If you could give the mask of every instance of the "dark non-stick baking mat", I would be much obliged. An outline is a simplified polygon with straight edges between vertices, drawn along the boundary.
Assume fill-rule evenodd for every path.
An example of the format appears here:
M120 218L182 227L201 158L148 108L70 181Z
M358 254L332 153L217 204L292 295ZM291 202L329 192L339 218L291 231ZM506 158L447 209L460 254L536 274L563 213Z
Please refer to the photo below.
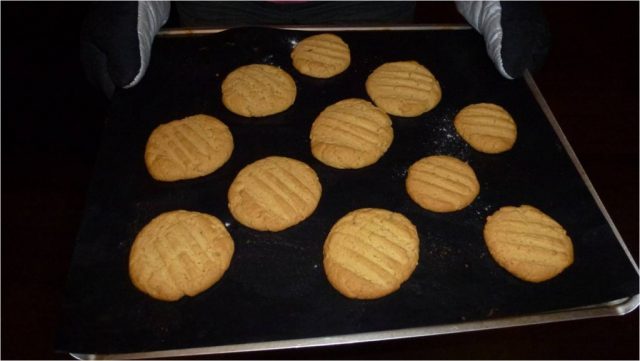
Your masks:
M328 80L311 79L293 69L289 55L293 46L311 32L244 27L210 35L156 38L147 75L138 86L115 95L108 119L83 222L77 238L56 346L58 350L83 353L124 353L292 339L418 327L522 315L595 304L638 294L638 276L524 80L508 80L501 77L487 56L482 37L472 30L404 31L336 31L351 46L352 63L346 72ZM442 86L443 99L435 109L417 118L392 117L395 137L389 151L375 164L360 170L337 170L321 164L310 153L309 132L313 120L328 105L349 97L368 98L364 86L367 76L382 63L401 60L416 60L431 70ZM172 303L157 301L137 291L129 280L127 264L130 246L139 230L158 214L179 208L209 213L224 221L237 246L229 269L220 281L204 293ZM344 298L327 283L322 266L322 245L332 225L347 212L364 207L378 207L402 213L416 225L420 236L420 262L412 276L397 292L377 300L361 301ZM238 171L248 163L270 155L288 156L308 163L318 174L324 191L315 213L299 225L278 233L253 231L233 220L227 207L227 189ZM504 205L533 204L563 225L574 242L575 263L556 278L540 284L527 283L513 277L494 263L483 242L482 229L487 216ZM227 124L234 136L235 148L229 162L212 174L198 179L168 183L156 182L147 174L143 156L147 137L156 125L197 113L213 114ZM481 184L480 195L470 206L456 213L437 214L422 209L408 198L404 186L407 169L416 160L432 154L450 154L470 163ZM245 118L232 114L221 103L220 84L231 70L250 63L277 64L294 77L299 91L294 105L283 113L264 118ZM493 102L506 107L518 124L518 139L512 151L491 156L473 150L456 134L451 121L460 108L475 102Z

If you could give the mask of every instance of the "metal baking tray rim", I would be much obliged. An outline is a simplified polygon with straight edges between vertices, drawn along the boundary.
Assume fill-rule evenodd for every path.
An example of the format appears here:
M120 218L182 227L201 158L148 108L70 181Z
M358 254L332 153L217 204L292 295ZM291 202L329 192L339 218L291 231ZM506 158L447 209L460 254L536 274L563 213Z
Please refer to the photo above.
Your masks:
M311 26L305 25L265 26L261 25L260 28L270 28L284 30L311 31L414 31L437 30L467 30L473 27L463 24L433 24L431 25L404 25L360 26L356 25L352 26ZM193 28L172 28L161 30L157 36L169 37L176 36L188 36L212 34L219 33L232 28L219 28L211 27L201 28L195 27Z
M640 295L634 295L602 304L529 315L508 317L485 320L403 329L371 332L331 336L240 344L145 352L116 354L93 354L69 353L72 357L82 360L159 358L232 353L239 352L263 351L352 344L365 342L393 340L457 333L523 326L610 316L618 316L626 314L636 309L640 303Z
M639 272L638 266L635 261L604 205L570 144L560 126L529 71L527 70L524 75L524 77L531 91L541 108L569 156L602 213L610 226L615 236L637 273Z

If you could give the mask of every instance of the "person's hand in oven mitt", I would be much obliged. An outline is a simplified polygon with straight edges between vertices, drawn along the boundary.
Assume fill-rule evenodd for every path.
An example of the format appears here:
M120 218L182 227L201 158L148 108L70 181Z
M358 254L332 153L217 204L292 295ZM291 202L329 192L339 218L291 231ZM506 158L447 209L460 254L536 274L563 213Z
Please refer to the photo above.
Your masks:
M168 19L170 11L170 1L126 1L124 2L108 2L95 4L87 15L83 24L81 36L81 58L86 76L93 85L101 90L109 99L117 88L129 88L135 86L143 77L148 67L152 44L155 36Z
M143 77L149 63L153 40L160 29L168 20L171 6L169 2L138 1L97 4L87 16L83 25L81 55L84 68L91 83L110 97L117 88L129 88L135 86ZM488 1L477 2L455 1L457 9L473 27L483 35L489 55L502 75L510 79L521 77L527 69L534 70L544 63L549 48L550 34L545 20L537 3ZM408 11L413 11L413 6L406 6L410 3L399 4L397 13L379 11L365 15L367 21L406 21ZM232 9L239 12L230 14L239 21L243 21L243 4ZM364 2L350 6L374 7ZM339 7L335 6L333 14L342 12ZM206 3L197 6L192 8L202 10ZM211 22L221 21L218 17ZM186 7L190 3L180 4ZM301 22L305 19L294 19ZM217 4L211 3L212 8ZM256 20L247 18L252 22ZM311 19L316 22L321 20Z
M456 6L458 10L465 18L484 38L488 54L501 74L508 79L522 77L527 69L532 71L540 67L544 62L549 51L551 35L547 24L537 2L486 1L456 1Z

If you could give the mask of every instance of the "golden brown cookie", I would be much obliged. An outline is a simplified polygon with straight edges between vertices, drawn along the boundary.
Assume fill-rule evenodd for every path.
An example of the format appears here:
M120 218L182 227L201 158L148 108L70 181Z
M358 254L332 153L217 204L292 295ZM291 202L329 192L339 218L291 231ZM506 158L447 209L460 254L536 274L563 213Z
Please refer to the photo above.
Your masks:
M232 183L228 192L229 209L236 220L250 228L263 231L280 231L297 224L311 215L317 206L322 192L321 184L314 170L305 163L286 157L271 156L257 161L248 165L240 171Z
M556 276L573 263L574 258L572 241L560 224L539 210L529 205L523 205L519 207L506 206L500 209L488 217L484 229L484 238L491 255L498 264L516 277L529 282L541 282L552 278Z
M411 199L425 209L436 212L450 212L462 209L470 204L479 193L480 187L474 171L468 164L454 157L441 155L424 157L413 164L409 169L406 181L406 188Z
M332 228L324 244L324 269L327 277L332 286L346 297L358 299L373 299L385 296L395 291L410 277L418 263L419 253L419 238L416 228L411 221L401 214L382 209L364 208L350 212L339 220Z
M365 167L378 161L387 150L393 141L393 132L392 123L387 114L366 100L358 99L346 99L327 107L314 121L310 134L312 155L325 164L340 169L348 168L352 169Z
M366 82L366 91L376 105L389 114L404 117L412 117L420 115L434 108L439 102L441 98L441 88L433 74L426 68L415 61L402 61L383 64L371 73Z
M156 127L151 134L147 142L145 152L145 164L150 174L154 179L162 181L172 181L195 178L209 174L221 167L230 157L234 148L233 137L227 126L216 118L203 114L199 114L179 120L175 120Z
M503 108L497 105L488 103L480 103L470 105L462 109L456 116L454 120L454 126L461 137L475 149L481 152L494 154L503 152L512 148L517 138L517 130L515 122L509 113Z
M296 96L296 85L292 77L283 70L275 66L264 64L252 64L237 68L226 77L222 84L222 101L226 108L232 112L247 117L260 117L275 114L286 110L294 103Z
M348 46L339 36L332 34L326 33L308 37L299 42L293 50L291 56L294 66L300 73L317 78L329 78L341 73L347 69L350 64L350 51Z
M175 301L187 295L192 297L206 290L218 281L229 267L234 250L234 242L223 224L214 216L197 212L180 210L163 213L156 217L139 232L131 248L129 260L129 275L136 288L154 298L165 301Z

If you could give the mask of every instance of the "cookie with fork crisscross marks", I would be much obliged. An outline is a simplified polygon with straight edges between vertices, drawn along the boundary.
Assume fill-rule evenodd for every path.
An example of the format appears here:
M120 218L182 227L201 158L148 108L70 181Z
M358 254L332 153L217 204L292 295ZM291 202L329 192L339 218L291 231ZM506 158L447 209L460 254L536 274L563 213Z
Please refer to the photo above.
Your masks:
M229 267L234 251L234 243L226 228L216 217L203 213L181 210L161 214L148 223L138 234L131 248L129 260L129 275L136 288L156 299L167 301L175 301L186 295L192 297L206 290L219 281Z
M419 255L419 237L415 226L404 215L386 210L373 208L364 208L350 212L339 220L332 228L325 241L323 249L324 257L323 262L325 273L331 285L346 297L357 299L373 299L382 297L394 292L410 277L418 263Z
M250 64L238 68L227 75L222 84L222 101L226 108L232 112L247 117L261 117L279 113L287 109L294 103L297 91L295 82L291 76L283 70L275 66L264 64Z
M313 124L310 135L312 153L316 159L332 167L342 169L356 169L370 165L378 161L391 145L394 135L391 121L387 114L366 100L353 98L344 100L329 106L318 115Z
M145 152L145 164L150 174L154 179L162 181L174 181L195 178L209 174L221 167L230 157L234 148L234 144L232 134L226 125L216 118L203 114L199 114L160 125L153 130L147 142Z
M469 205L479 193L480 187L474 171L468 164L454 157L442 155L424 157L410 166L406 180L406 189L410 197L423 208L436 212L450 212L462 209Z
M475 149L481 152L493 154L504 152L512 148L515 143L517 136L517 130L516 123L508 112L502 107L498 105L489 103L477 103L465 107L454 117L454 125L456 130L461 137Z
M509 206L503 207L488 217L483 231L485 242L494 260L502 267L515 276L523 280L531 282L541 282L555 277L572 264L574 260L573 244L565 229L553 219L536 208L528 205L517 207Z
M433 109L441 100L442 93L439 83L435 77L427 68L415 61L402 61L385 63L374 70L366 80L366 91L376 105L389 114L404 117L411 117L418 116Z
M350 64L350 51L348 46L339 36L328 33L310 36L299 42L293 50L291 56L294 66L300 73L317 78L329 78L341 73L347 69Z
M280 231L297 224L309 217L317 207L322 192L322 188L316 172L304 162L285 157L271 156L252 163L243 168L234 179L228 191L228 206L234 218L244 225L255 230L268 231Z

